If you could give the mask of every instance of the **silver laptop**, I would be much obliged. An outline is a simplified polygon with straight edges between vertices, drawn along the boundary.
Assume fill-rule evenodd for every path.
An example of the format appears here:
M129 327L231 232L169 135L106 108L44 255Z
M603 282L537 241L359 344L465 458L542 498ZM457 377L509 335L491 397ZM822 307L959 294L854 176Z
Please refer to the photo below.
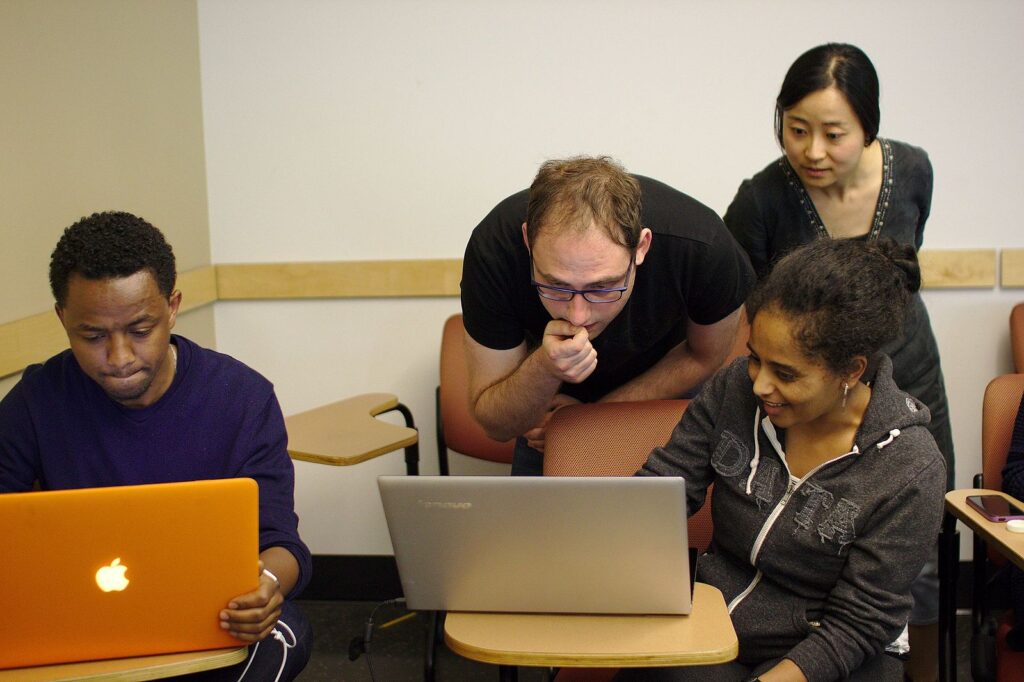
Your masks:
M426 610L556 613L652 614L688 614L691 609L691 586L686 517L685 483L682 478L450 476L380 476L378 482L408 609Z

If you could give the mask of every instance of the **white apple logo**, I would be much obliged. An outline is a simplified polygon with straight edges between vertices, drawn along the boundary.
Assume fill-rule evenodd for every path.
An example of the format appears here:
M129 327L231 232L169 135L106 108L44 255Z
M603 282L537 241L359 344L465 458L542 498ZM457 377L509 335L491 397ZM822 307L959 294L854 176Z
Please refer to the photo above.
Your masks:
M129 580L124 576L128 566L121 565L119 557L112 561L110 565L101 567L97 572L95 578L97 584L103 592L122 591L128 586Z

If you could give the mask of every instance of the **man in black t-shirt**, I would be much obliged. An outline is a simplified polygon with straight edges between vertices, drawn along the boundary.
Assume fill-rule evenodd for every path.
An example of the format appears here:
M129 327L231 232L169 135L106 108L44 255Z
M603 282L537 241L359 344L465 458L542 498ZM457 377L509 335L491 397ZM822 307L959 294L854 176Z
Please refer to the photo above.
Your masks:
M740 308L755 280L746 256L711 209L659 181L631 175L609 158L581 157L544 163L530 188L501 202L474 230L465 254L461 295L466 333L471 405L475 417L491 437L502 441L518 436L512 474L541 474L545 425L553 410L574 402L623 401L682 397L719 368L734 343Z

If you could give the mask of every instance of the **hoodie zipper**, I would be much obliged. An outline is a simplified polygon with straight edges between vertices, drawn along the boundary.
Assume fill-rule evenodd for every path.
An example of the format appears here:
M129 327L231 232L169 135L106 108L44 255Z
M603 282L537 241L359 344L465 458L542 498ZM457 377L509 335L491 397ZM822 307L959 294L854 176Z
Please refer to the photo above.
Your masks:
M792 496L803 483L824 467L853 455L860 454L860 450L855 443L851 451L822 463L815 467L796 483L793 482L793 477L782 449L772 429L766 429L766 433L779 455L787 473L787 489L765 522L758 534L752 547L750 555L750 562L752 566L756 566L756 560L765 539ZM762 574L761 570L757 569L755 576L744 590L735 597L728 605L728 610L730 614L753 590L761 580ZM755 439L759 435L755 432Z

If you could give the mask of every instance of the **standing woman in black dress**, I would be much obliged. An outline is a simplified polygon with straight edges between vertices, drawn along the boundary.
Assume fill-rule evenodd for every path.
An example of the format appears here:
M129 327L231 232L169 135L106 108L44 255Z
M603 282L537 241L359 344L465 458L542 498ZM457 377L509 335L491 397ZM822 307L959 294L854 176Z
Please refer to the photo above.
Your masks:
M859 48L846 44L823 44L804 53L789 68L776 101L775 133L784 155L741 185L723 220L746 251L759 278L764 276L774 261L794 247L820 238L874 240L884 236L920 249L930 208L933 182L932 168L925 150L901 142L877 137L880 119L878 78L870 59ZM902 337L883 350L892 358L896 385L926 404L932 416L929 428L947 462L947 488L952 487L954 454L945 389L938 350L926 309L918 293L908 311ZM931 561L912 586L915 604L910 626L911 658L906 671L911 680L937 679L938 584L936 562Z

